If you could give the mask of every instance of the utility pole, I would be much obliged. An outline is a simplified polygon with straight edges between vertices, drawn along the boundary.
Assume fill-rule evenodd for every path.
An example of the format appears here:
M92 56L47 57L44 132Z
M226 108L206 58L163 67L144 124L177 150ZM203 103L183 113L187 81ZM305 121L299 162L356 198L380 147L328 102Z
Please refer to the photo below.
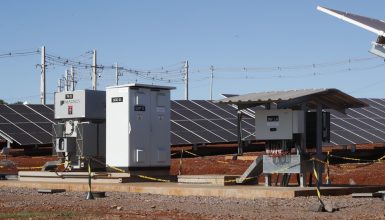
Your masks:
M46 103L46 59L45 50L45 46L42 46L41 51L41 74L40 91L40 98L41 104L45 105Z
M188 60L185 61L185 67L184 65L185 71L185 76L184 74L185 80L184 78L185 84L185 100L189 100L189 67Z
M71 83L70 74L68 69L66 69L65 72L65 91L71 91L70 88Z
M92 73L92 90L96 90L97 88L97 64L96 51L94 48L93 52L93 56Z
M75 78L75 73L74 68L75 67L71 66L70 77L71 81L69 82L71 82L70 86L70 90L73 91L75 90L75 81L76 83Z
M57 90L58 92L62 92L64 90L65 86L65 77L63 76L61 76L58 81L58 86Z
M210 100L213 100L213 94L212 96L213 90L213 81L214 75L213 74L214 70L214 66L212 64L210 67L211 72L211 76L210 89Z
M119 85L119 73L118 68L118 64L116 61L115 65L115 69L116 81L116 85Z
M63 75L61 79L61 91L64 91L65 89L66 77Z
M57 92L61 92L61 88L62 80L61 78L58 79Z

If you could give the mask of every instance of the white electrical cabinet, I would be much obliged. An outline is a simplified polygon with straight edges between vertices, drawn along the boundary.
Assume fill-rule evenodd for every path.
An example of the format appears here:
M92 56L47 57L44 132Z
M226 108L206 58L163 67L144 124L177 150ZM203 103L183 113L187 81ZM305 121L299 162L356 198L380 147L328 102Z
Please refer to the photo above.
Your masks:
M170 165L170 90L175 88L173 87L138 84L127 84L125 85L106 87L106 163L111 166L118 167L127 170L139 168L160 168L164 167L168 168Z
M272 109L270 110L256 110L255 115L255 135L257 140L289 140L293 139L293 134L304 133L305 124L304 123L304 111L287 109Z

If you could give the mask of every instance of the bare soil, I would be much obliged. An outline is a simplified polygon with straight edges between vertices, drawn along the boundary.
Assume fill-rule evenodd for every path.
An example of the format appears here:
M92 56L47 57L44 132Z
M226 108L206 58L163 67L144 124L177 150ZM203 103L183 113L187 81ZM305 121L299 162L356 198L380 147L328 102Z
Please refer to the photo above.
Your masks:
M325 203L339 209L333 213L309 211L309 207L317 203L317 197L299 197L291 199L276 199L268 198L251 200L233 199L227 199L212 197L199 197L195 196L183 197L129 193L107 193L107 198L98 198L94 200L85 200L85 193L79 192L67 192L55 194L40 194L34 189L0 188L0 218L11 219L25 218L30 219L385 219L385 202L378 198L368 198L354 199L349 196L323 197Z

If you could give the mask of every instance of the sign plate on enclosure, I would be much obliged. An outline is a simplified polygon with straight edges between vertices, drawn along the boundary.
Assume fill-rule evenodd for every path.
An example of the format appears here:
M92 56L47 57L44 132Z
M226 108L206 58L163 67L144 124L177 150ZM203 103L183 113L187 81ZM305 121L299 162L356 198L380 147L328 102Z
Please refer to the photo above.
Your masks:
M145 111L145 106L141 105L135 105L134 110L137 111Z
M65 99L73 99L73 94L66 94L65 97Z
M112 103L119 102L123 102L123 97L112 97L111 100Z

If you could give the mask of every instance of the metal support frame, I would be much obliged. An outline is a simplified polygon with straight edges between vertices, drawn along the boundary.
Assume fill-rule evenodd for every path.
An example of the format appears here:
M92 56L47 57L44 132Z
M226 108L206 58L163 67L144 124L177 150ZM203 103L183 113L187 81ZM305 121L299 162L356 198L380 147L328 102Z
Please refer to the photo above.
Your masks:
M322 106L321 104L317 104L316 114L317 114L316 137L316 156L319 158L321 158L322 154ZM316 168L318 175L318 180L317 184L322 185L322 175L321 170L322 172L321 165L321 164L317 162L316 164Z
M272 175L270 174L265 174L265 185L266 187L271 186L271 179Z
M13 143L13 140L9 137L1 132L0 133L0 137L4 139L5 141L6 139L7 144L5 148L2 148L1 152L0 153L3 155L5 155L5 159L7 159L7 156L9 153L11 143Z
M300 183L300 187L305 187L306 185L306 171L304 172L299 174Z
M382 41L377 40L377 42L372 42L372 46L369 51L371 53L381 58L385 58L385 43L384 45Z
M198 144L193 144L192 146L192 150L195 151L199 150L198 149Z
M0 131L0 137L5 140L7 141L7 148L10 148L10 144L14 143L13 142L13 140L11 138Z
M306 129L306 115L305 115L304 119L303 124L304 122L304 131L300 136L300 145L298 150L297 148L297 153L299 153L302 157L306 152L306 138L307 134ZM299 180L300 187L305 187L306 185L306 168L305 171L299 174L299 176L300 182ZM301 106L301 111L302 109L305 113L306 114L307 110L307 107L305 103L304 102Z
M237 114L237 138L238 146L238 150L237 154L238 156L243 155L243 151L242 134L242 129L241 125L242 119L242 111L238 109Z

